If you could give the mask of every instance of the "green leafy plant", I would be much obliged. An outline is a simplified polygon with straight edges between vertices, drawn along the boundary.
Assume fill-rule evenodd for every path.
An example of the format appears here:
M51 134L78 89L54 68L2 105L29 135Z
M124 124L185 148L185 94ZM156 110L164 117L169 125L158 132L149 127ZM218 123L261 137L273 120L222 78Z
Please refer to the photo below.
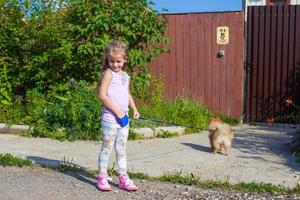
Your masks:
M30 132L29 134L36 137L49 137L62 140L66 139L71 140L80 139L99 140L101 137L101 116L102 108L94 92L90 91L85 82L78 83L78 87L70 90L64 94L60 94L57 90L55 92L51 92L46 95L40 93L36 91L32 91L28 93L29 102L27 108L30 114L26 119L26 123L31 126Z
M132 92L135 97L146 99L151 94L149 91L151 79L152 78L147 67L154 57L164 52L168 52L165 46L170 41L164 36L166 29L166 20L149 7L148 2L144 0L131 0L127 1L119 0L114 0L113 3L110 1L71 1L66 14L66 22L69 28L71 37L74 38L73 43L73 55L74 57L72 65L82 66L84 72L81 77L87 75L89 80L97 80L101 66L103 55L102 53L105 46L108 42L114 39L125 41L129 46L129 61L127 71L132 75ZM88 75L87 70L91 71Z
M7 154L0 154L0 165L5 166L17 166L19 167L28 166L32 165L32 161L25 159L22 158L18 156L15 156L9 153L5 153Z
M131 178L142 179L150 179L150 176L148 174L140 172L136 172L128 170L130 171L127 172L128 174ZM107 172L109 176L114 176L118 175L117 172L116 167L114 162L113 165L109 166Z
M12 100L13 89L14 81L13 73L16 68L21 65L19 58L23 47L21 43L24 39L24 20L23 22L24 13L21 9L27 7L21 1L13 0L0 0L0 107L6 106L10 104Z
M156 134L155 132L155 137L158 138L169 138L174 137L179 135L179 133L177 132L172 132L164 130L162 130L158 131Z
M20 101L15 101L6 106L0 107L0 122L5 123L8 125L16 124L23 125L26 123L24 119L25 119L27 115L28 117L26 107L24 107Z
M14 123L31 125L30 131L28 134L35 137L46 137L55 138L61 140L74 140L79 139L96 140L100 140L101 136L101 118L102 106L93 92L84 82L79 82L76 88L72 88L71 83L57 87L51 87L52 91L46 94L43 94L35 90L28 93L27 100L25 104L15 102L8 110L2 110L5 112L0 113L0 120L10 124ZM210 117L215 115L197 103L181 97L173 101L160 101L159 103L146 105L139 103L138 107L142 116L152 119L157 119L166 122L170 122L197 127L198 128L187 128L185 133L194 133L199 131L199 128L206 128ZM144 127L149 127L153 129L158 126L170 126L170 124L156 123L150 121L138 120L132 119L130 123L129 139L142 139L143 136L135 132L135 128ZM166 132L157 133L155 137L167 138L176 136L177 133ZM225 122L226 117L223 117Z
M284 100L285 112L289 114L286 117L285 115L283 120L281 117L278 117L278 118L271 116L269 116L266 121L267 121L267 124L271 125L278 120L280 121L282 120L292 124L299 124L300 122L300 106L299 106L296 104L294 99L290 97L288 97ZM300 162L300 131L298 128L294 133L291 139L290 140L290 148L293 153L293 155L296 159L297 162Z
M151 79L147 66L157 55L167 51L165 45L170 41L164 36L166 29L166 20L152 9L145 0L135 0L125 1L121 0L107 1L79 1L75 0L61 1L60 5L53 1L30 1L9 0L1 1L0 28L0 50L1 60L0 64L7 67L2 69L0 87L7 92L1 94L5 105L12 94L25 95L27 91L36 89L40 92L48 92L52 86L58 87L67 83L72 79L78 81L83 80L90 84L98 80L102 70L103 50L107 43L114 39L125 41L130 46L128 70L129 75L135 73L135 78L132 83L135 96L146 92L150 95L149 90ZM6 79L10 81L11 85L7 84Z
M141 179L146 180L150 179L150 176L147 174L142 172L138 172L130 171L129 169L128 173L129 177L137 179Z
M293 123L299 124L300 122L300 106L296 104L292 98L290 97L289 97L285 99L284 104L286 109L289 113L290 114L286 117L288 122Z
M133 140L142 139L144 138L142 134L141 136L140 134L135 132L134 129L134 127L130 126L128 137L129 140Z
M0 57L0 66L4 66L0 68L0 107L7 106L10 104L12 96L12 87L10 83L9 84L8 70L7 66L3 63L3 58Z

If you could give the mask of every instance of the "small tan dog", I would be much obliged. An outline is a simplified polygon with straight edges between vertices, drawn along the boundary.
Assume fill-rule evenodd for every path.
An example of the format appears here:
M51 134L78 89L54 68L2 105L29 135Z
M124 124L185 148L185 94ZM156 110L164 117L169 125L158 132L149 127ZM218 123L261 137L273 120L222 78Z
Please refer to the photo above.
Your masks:
M222 146L224 150L224 154L227 155L230 150L232 142L233 136L232 129L230 125L223 123L222 123L220 118L212 118L208 126L209 134L209 138L211 146L212 151L215 153L222 151Z

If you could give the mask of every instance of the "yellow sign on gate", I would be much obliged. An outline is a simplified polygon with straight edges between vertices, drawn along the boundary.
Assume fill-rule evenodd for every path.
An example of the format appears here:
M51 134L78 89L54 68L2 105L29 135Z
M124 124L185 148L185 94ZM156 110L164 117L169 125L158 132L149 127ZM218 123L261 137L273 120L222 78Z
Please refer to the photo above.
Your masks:
M222 27L217 27L217 44L228 44L229 42L229 28L226 26L220 26Z

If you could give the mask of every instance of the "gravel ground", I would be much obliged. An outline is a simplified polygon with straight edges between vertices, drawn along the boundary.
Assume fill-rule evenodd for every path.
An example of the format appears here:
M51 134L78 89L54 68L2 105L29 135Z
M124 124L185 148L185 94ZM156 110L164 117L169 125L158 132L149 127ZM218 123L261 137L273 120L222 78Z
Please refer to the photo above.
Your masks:
M257 200L264 199L268 200L275 199L300 199L300 196L290 195L254 194L256 193L243 193L230 190L206 190L192 186L187 186L175 184L140 180L135 180L135 182L141 189L138 191L130 193L126 191L118 189L116 184L113 185L113 191L107 192L98 191L95 186L96 180L95 178L79 172L65 173L60 172L38 167L25 167L21 168L15 167L0 167L0 200L39 200L43 199L48 200L56 199L65 200L79 200L86 199L91 200L95 199L116 200L133 199L154 200L167 199L171 200L180 199L211 199L215 200L224 199L253 199ZM113 177L114 182L116 183L116 177Z

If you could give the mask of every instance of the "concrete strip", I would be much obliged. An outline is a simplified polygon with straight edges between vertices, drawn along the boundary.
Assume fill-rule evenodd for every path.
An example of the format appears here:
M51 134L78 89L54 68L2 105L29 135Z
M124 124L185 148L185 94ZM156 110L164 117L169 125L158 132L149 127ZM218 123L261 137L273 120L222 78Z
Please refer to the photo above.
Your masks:
M18 134L22 132L27 131L29 128L29 126L23 125L9 125L1 123L0 124L0 134Z
M145 139L154 138L156 134L159 134L164 132L177 133L179 135L183 135L185 132L185 128L183 127L173 126L175 127L158 127L154 129L148 128L138 128L134 129L134 133L135 132L143 136L144 136Z
M153 138L155 135L156 134L166 131L172 133L178 133L178 135L181 135L185 133L185 128L183 127L178 127L176 126L172 127L158 127L154 129L148 128L137 128L133 131L141 135L146 139ZM29 128L29 126L23 125L12 125L10 126L6 124L0 123L0 134L19 134L28 130Z
M233 147L228 157L220 154L212 154L209 147L208 132L203 132L198 134L186 135L174 138L143 140L129 141L127 149L128 168L136 172L143 172L153 176L159 176L165 173L172 173L181 171L184 176L192 173L204 180L215 180L228 181L231 183L245 182L268 183L290 187L294 187L300 183L300 165L296 162L288 148L287 142L290 138L289 134L296 129L265 127L257 127L243 125L234 128L234 134ZM16 155L21 155L42 164L57 164L61 161L65 160L89 169L97 169L97 160L100 146L100 142L84 141L68 142L64 142L43 138L26 138L15 135L7 134L0 134L0 153L12 153ZM110 160L110 164L116 163L114 152Z

